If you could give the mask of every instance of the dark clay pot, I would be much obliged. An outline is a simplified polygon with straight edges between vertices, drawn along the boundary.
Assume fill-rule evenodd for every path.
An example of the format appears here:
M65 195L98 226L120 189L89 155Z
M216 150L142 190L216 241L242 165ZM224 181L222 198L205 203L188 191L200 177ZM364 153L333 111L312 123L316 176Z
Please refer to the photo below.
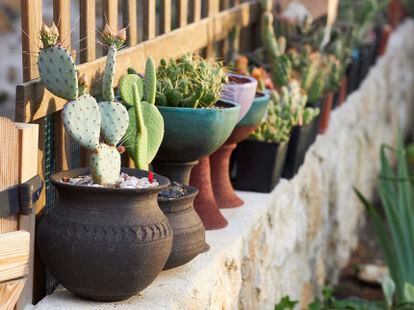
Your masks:
M324 133L327 129L329 125L330 115L331 114L334 97L333 93L328 93L325 97L325 101L321 113L321 117L319 127L319 133Z
M235 187L238 190L267 193L271 192L278 183L280 179L285 162L287 151L288 142L284 142L280 144L274 143L270 143L252 140L246 140L238 144L237 148L236 167L237 173Z
M347 80L345 76L341 81L340 84L339 88L335 94L334 97L333 105L333 109L334 109L340 106L345 102L347 94Z
M125 189L78 186L61 183L62 176L71 177L88 174L89 168L84 168L56 173L51 178L52 183L56 186L59 198L55 208L44 216L37 231L37 239L43 260L53 276L60 284L73 293L84 298L99 301L116 301L126 299L136 294L148 286L162 270L170 254L172 243L172 229L167 219L158 207L157 198L159 191L169 185L169 180L157 174L153 175L161 186L148 189ZM134 169L122 168L123 172L139 177L147 176L148 172Z
M168 177L168 179L178 182L187 186L189 183L191 171L194 166L198 164L198 161L185 162L179 163L181 162L166 162L159 161L151 163L155 171L160 174Z
M194 208L193 203L198 191L196 188L190 186L186 186L188 193L187 195L179 198L172 198L168 199L164 198L158 198L158 202L161 209L168 219L173 231L173 243L171 253L163 270L174 268L185 264L189 262L199 254L203 252L208 246L205 241L205 229L201 220Z
M314 123L310 123L303 126L295 126L292 130L288 146L285 165L283 169L282 177L289 179L295 176L301 165L303 164L306 153L309 147L309 137L313 134L312 131L314 128Z

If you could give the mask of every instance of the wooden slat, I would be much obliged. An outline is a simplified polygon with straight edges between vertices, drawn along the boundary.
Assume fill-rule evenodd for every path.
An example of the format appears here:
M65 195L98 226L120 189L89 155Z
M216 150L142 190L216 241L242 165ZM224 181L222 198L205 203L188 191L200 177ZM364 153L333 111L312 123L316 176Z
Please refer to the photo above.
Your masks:
M57 26L59 30L61 44L68 48L72 47L71 46L71 40L70 36L71 32L70 13L70 0L53 0L53 15L54 21ZM69 161L67 149L68 149L71 142L65 131L60 113L60 111L54 115L55 123L55 134L56 140L55 144L56 150L56 167L58 171L63 170L67 170L69 167Z
M128 67L132 66L139 71L143 71L147 57L151 56L157 61L166 56L165 50L168 50L168 56L172 57L180 55L186 51L197 51L204 47L213 40L218 41L222 40L227 37L228 33L235 23L245 27L256 22L260 12L257 2L246 2L239 6L202 20L198 23L190 24L178 31L174 31L157 37L151 40L126 49L118 53L117 62L117 68L115 78L115 85ZM41 84L39 79L17 86L16 117L18 121L27 122L41 118L51 113L62 109L66 101L56 97L46 90ZM101 76L105 63L105 58L99 58L94 61L78 66L80 73L89 76L97 77ZM92 84L91 93L96 94L100 92L100 85L98 77ZM181 48L170 48L179 46Z
M193 22L198 22L201 18L201 0L193 0L193 10L192 14Z
M215 44L217 41L215 36L214 35L214 29L211 29L215 26L213 25L208 25L210 26L208 32L208 42L206 50L207 57L214 57L216 53L215 52ZM206 5L207 16L210 17L216 15L219 10L219 0L207 0L207 7Z
M15 306L18 299L25 285L26 280L27 279L24 278L20 279L6 282L0 283L0 309L3 310L10 310L15 309Z
M38 168L37 151L38 153L38 125L34 124L14 123L19 130L20 158L19 160L20 164L19 183L23 183L25 182L37 174ZM19 229L30 233L30 245L29 268L29 272L27 276L27 281L17 304L17 309L23 309L28 305L32 305L33 291L33 277L34 255L35 233L35 213L28 215L19 215Z
M17 231L1 234L0 235L0 282L6 281L19 278L27 275L29 268L30 239L30 233L23 231Z
M95 0L80 0L80 62L82 63L90 61L96 59L96 13Z
M0 191L18 183L19 179L19 166L18 155L20 150L19 145L19 133L13 122L6 118L0 116L0 140L3 146L4 147L0 147ZM6 218L0 218L0 234L7 232L18 230L18 216L11 216Z
M143 35L143 39L145 40L149 40L154 38L156 34L156 24L155 26L156 20L156 1L154 0L143 0L143 29L144 27Z
M103 0L103 19L105 25L107 22L113 31L118 31L118 0Z
M188 0L179 0L178 3L177 11L178 13L178 27L181 28L188 24Z
M37 57L35 56L41 46L39 35L39 31L42 23L42 0L21 0L21 14L22 36L22 48L23 52L22 56L23 70L23 78L25 82L38 77L39 75L37 67Z
M171 31L171 0L162 0L161 5L161 18L160 22L161 32L163 33L167 33Z
M124 28L125 27L127 27L127 43L129 46L133 46L137 44L138 40L138 34L137 29L138 31L137 18L137 0L124 0L123 7Z
M220 0L206 0L206 10L207 16L212 16L218 12L219 12L220 2Z

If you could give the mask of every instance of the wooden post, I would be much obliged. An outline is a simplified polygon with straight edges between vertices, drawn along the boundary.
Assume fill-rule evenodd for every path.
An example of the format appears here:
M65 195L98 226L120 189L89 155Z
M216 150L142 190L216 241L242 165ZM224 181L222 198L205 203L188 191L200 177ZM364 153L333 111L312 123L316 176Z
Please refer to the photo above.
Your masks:
M161 5L161 24L160 22L161 33L167 33L171 31L171 0L162 0Z
M143 24L144 30L143 34L144 40L149 40L154 38L156 34L155 22L156 16L155 7L156 9L156 4L155 0L143 0Z
M181 28L187 25L188 21L187 22L188 16L188 0L179 0L178 5L177 11L178 13L178 28Z
M137 22L137 0L124 0L123 5L123 11L124 27L127 27L127 42L129 46L133 46L137 44L138 43Z

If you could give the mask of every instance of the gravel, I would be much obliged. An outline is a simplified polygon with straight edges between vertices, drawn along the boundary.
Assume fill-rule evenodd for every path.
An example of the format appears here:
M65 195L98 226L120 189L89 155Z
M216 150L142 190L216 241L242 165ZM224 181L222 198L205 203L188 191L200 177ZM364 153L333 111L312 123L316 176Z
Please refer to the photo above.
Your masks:
M91 175L87 175L69 178L69 177L61 179L61 182L67 184L83 186L100 187L120 188L131 189L137 189L150 188L159 186L159 183L154 179L151 183L147 177L139 178L134 176L130 176L125 173L121 173L118 181L114 184L109 186L105 186L98 184L94 183L93 179Z

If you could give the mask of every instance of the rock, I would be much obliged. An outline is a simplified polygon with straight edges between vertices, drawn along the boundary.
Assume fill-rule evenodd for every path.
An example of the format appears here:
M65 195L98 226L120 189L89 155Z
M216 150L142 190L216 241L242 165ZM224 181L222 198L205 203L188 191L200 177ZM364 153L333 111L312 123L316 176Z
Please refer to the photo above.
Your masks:
M387 267L386 266L382 266L370 264L365 264L367 265L362 265L358 266L358 279L367 283L381 285L381 284L383 280L386 276L389 276L389 272Z

